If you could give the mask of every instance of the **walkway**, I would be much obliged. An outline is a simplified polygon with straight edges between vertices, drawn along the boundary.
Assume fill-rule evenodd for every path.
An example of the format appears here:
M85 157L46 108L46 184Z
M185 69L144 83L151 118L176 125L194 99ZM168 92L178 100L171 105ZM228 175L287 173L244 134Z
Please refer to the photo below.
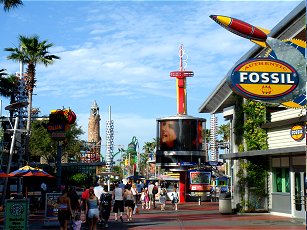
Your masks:
M171 205L167 204L166 211L161 211L158 209L144 210L140 210L140 214L133 216L133 222L115 222L113 214L111 214L111 219L109 225L109 229L120 230L130 229L135 230L161 230L165 229L172 230L198 230L202 229L209 230L229 229L242 230L260 229L265 230L294 230L305 229L304 220L278 216L267 214L248 215L226 214L220 214L218 210L218 203L206 203L199 205L196 203L191 203L179 204L179 210L177 211L172 210ZM59 227L53 226L43 226L43 213L39 214L31 214L29 223L30 225L30 230L54 230L59 229ZM3 229L3 219L1 224L0 229ZM100 225L97 229L103 229ZM127 218L124 215L124 220Z

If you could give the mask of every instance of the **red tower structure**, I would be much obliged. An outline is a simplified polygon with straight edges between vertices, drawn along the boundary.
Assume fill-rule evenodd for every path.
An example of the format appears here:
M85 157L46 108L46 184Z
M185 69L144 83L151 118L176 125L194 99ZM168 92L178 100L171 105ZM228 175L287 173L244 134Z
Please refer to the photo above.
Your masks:
M183 56L185 55L185 51L182 43L181 45L180 45L179 54L180 62L179 67L179 71L174 71L170 73L170 77L175 77L176 79L176 83L177 105L177 115L187 115L187 101L186 82L186 78L189 77L193 77L195 72L191 71L186 71L184 67L183 66L185 61L185 67L186 65L186 58L184 61ZM186 190L185 186L187 178L187 174L186 171L181 171L180 174L179 189L180 193L180 201L181 203L185 202Z
M176 79L176 83L177 103L177 114L186 115L187 113L187 109L186 90L186 77L193 77L194 75L193 71L188 71L184 70L183 63L183 62L187 60L183 60L183 57L185 53L184 50L183 45L181 44L179 52L180 62L179 71L174 71L170 73L170 77L175 77Z
M167 171L172 172L179 172L180 177L179 180L179 197L180 203L184 203L189 198L189 194L187 194L187 170L201 162L206 162L206 157L203 144L204 140L203 135L202 137L203 130L206 120L202 118L197 118L187 115L187 105L186 82L186 78L195 76L193 72L185 70L187 58L182 43L179 50L180 64L179 70L170 73L170 77L176 77L177 108L177 115L157 119L157 133L156 164Z

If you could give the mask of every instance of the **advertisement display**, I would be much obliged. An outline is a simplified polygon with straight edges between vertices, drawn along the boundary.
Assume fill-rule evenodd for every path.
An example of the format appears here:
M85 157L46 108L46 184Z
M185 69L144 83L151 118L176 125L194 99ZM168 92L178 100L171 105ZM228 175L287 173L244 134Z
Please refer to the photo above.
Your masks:
M205 119L199 118L195 118L191 116L184 116L174 116L163 118L157 120L157 141L156 162L158 166L164 167L177 167L177 169L187 167L206 161L206 157L204 141L205 137L204 136Z
M61 195L61 193L46 193L46 197L45 212L45 218L57 218L58 214L58 205L57 201L58 199Z
M159 149L162 150L202 150L202 132L198 129L202 129L198 126L202 127L201 122L194 120L167 120L159 122L159 138L160 142Z

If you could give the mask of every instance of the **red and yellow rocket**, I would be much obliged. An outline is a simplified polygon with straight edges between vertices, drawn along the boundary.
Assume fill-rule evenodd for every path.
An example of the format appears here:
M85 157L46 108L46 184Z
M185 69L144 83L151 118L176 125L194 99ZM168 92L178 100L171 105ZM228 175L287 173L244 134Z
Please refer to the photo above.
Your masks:
M217 15L210 15L211 20L212 19L220 25L231 32L240 36L244 38L250 39L253 42L263 47L267 46L266 42L267 36L270 32L271 31L262 28L251 25L245 22L238 19L233 18L225 16Z

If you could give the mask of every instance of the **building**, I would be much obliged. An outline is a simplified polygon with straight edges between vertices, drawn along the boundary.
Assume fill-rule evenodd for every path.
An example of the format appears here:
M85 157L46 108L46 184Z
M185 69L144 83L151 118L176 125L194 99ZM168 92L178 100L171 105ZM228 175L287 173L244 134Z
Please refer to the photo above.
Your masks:
M224 118L230 122L231 130L231 137L229 153L221 155L220 158L225 159L228 163L230 167L228 172L231 176L233 189L232 207L235 208L240 204L240 198L237 174L240 167L238 167L240 160L258 162L262 163L268 168L267 184L266 188L268 195L265 199L261 207L272 213L280 214L300 218L305 218L305 196L304 181L306 164L305 160L306 152L305 148L306 140L296 141L290 136L290 130L294 125L306 120L305 111L300 109L296 110L283 107L276 107L266 111L270 116L266 124L261 127L266 130L268 138L268 150L260 150L239 152L238 147L235 143L235 135L233 131L235 127L236 111L237 106L236 101L236 97L228 85L225 77L216 87L212 93L199 108L199 113L223 114ZM280 40L289 39L299 39L306 42L306 12L305 1L303 1L288 15L271 30L270 37L276 38ZM243 61L251 58L262 57L266 55L267 50L256 45L246 53L234 66ZM225 75L228 76L232 70ZM245 191L245 195L250 191Z
M100 117L98 104L95 100L93 104L91 107L89 120L88 125L88 143L87 141L88 148L88 152L87 150L82 158L81 157L82 162L98 162L100 161L101 147L100 124Z

